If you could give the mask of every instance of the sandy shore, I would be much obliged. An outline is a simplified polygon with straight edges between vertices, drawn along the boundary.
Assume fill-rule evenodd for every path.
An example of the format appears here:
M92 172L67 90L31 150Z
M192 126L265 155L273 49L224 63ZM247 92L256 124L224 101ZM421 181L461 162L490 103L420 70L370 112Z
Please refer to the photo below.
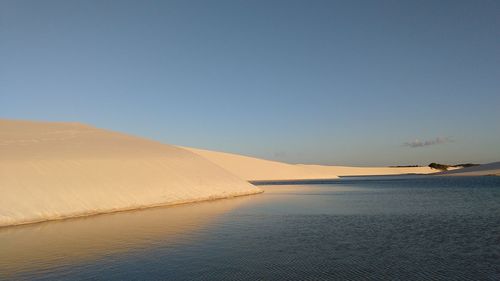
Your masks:
M108 131L77 123L58 123L0 120L0 226L14 225L142 208L191 202L258 193L261 190L205 159L186 150L152 141L119 133Z

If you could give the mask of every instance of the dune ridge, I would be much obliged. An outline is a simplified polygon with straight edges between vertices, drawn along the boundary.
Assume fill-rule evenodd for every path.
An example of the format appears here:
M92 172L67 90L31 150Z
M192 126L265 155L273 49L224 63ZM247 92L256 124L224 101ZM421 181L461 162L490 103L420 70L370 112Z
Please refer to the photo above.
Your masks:
M142 208L185 203L259 193L261 190L200 156L180 148L141 138L104 130L78 123L38 122L11 120L0 120L0 226L14 225Z
M316 179L334 179L338 178L337 174L333 171L312 168L304 165L296 165L261 159L240 155L222 152L211 151L207 150L188 147L180 147L201 156L227 170L243 179L248 181L271 180L293 180Z
M318 179L334 179L340 176L363 176L386 175L413 174L431 174L439 171L428 167L360 167L338 166L313 165L297 164L289 164L234 154L187 147L180 147L199 155L240 177L249 181L295 180Z

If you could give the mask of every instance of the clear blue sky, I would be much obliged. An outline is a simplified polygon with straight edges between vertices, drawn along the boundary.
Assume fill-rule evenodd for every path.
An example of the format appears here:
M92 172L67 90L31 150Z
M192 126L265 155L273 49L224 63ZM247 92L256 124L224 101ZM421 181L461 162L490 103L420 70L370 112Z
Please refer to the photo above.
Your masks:
M2 0L0 4L0 118L65 121L78 121L175 144L239 153L288 162L363 165L422 164L432 162L491 162L500 160L500 1L292 1L252 0L204 1L186 0L172 1L16 1Z

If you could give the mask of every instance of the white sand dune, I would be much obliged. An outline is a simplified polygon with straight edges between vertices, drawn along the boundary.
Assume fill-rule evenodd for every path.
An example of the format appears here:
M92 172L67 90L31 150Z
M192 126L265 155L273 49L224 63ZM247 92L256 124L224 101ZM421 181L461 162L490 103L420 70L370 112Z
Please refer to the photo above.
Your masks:
M0 120L0 226L14 225L41 221L162 205L175 204L257 193L261 190L199 156L183 149L140 138L96 128L77 123L58 123Z
M484 164L477 166L470 167L456 170L441 172L435 175L458 176L478 176L493 175L500 176L500 162L493 162L495 163Z
M332 166L310 165L303 165L314 169L329 171L336 174L341 177L346 176L367 176L390 175L395 175L418 174L432 174L438 172L438 170L427 167L363 167L341 166Z
M251 157L228 153L211 151L187 147L181 147L206 158L207 160L211 161L243 179L250 181L267 180L291 180L314 179L333 179L338 178L337 174L331 171L316 169L305 166L288 164L279 162L260 159Z
M234 154L206 150L187 147L181 147L202 156L234 174L239 176L244 179L251 181L268 180L292 180L315 179L333 179L339 176L358 176L363 175L367 176L378 175L419 174L425 174L436 173L437 170L426 167L359 167L337 166L307 165L296 164L296 165L266 160Z

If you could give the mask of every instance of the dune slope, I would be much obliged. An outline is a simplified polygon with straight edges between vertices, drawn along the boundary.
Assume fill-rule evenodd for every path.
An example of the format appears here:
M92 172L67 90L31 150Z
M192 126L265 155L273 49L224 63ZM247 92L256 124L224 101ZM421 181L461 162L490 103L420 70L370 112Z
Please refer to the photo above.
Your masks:
M310 165L303 165L313 169L329 171L335 173L339 176L367 176L390 175L395 175L418 174L432 174L438 172L438 170L427 167L363 167L341 166L332 166Z
M500 162L493 162L493 163L478 165L480 166L475 166L461 169L442 172L441 172L436 175L451 176L478 176L493 175L500 176Z
M306 166L289 164L273 161L266 160L245 156L234 154L206 150L187 147L181 147L183 148L197 154L218 165L243 179L250 181L267 180L292 180L315 179L333 179L338 178L337 174L332 171L311 168Z
M360 167L315 165L289 164L266 160L234 154L206 150L187 147L181 147L202 156L234 174L239 176L244 179L252 181L283 180L323 179L333 179L339 176L361 176L410 174L428 174L437 172L439 171L427 167Z
M180 148L140 138L96 128L77 123L59 123L0 120L0 226L14 225L47 220L132 209L197 201L257 193L259 189L235 176L218 166L195 154Z

